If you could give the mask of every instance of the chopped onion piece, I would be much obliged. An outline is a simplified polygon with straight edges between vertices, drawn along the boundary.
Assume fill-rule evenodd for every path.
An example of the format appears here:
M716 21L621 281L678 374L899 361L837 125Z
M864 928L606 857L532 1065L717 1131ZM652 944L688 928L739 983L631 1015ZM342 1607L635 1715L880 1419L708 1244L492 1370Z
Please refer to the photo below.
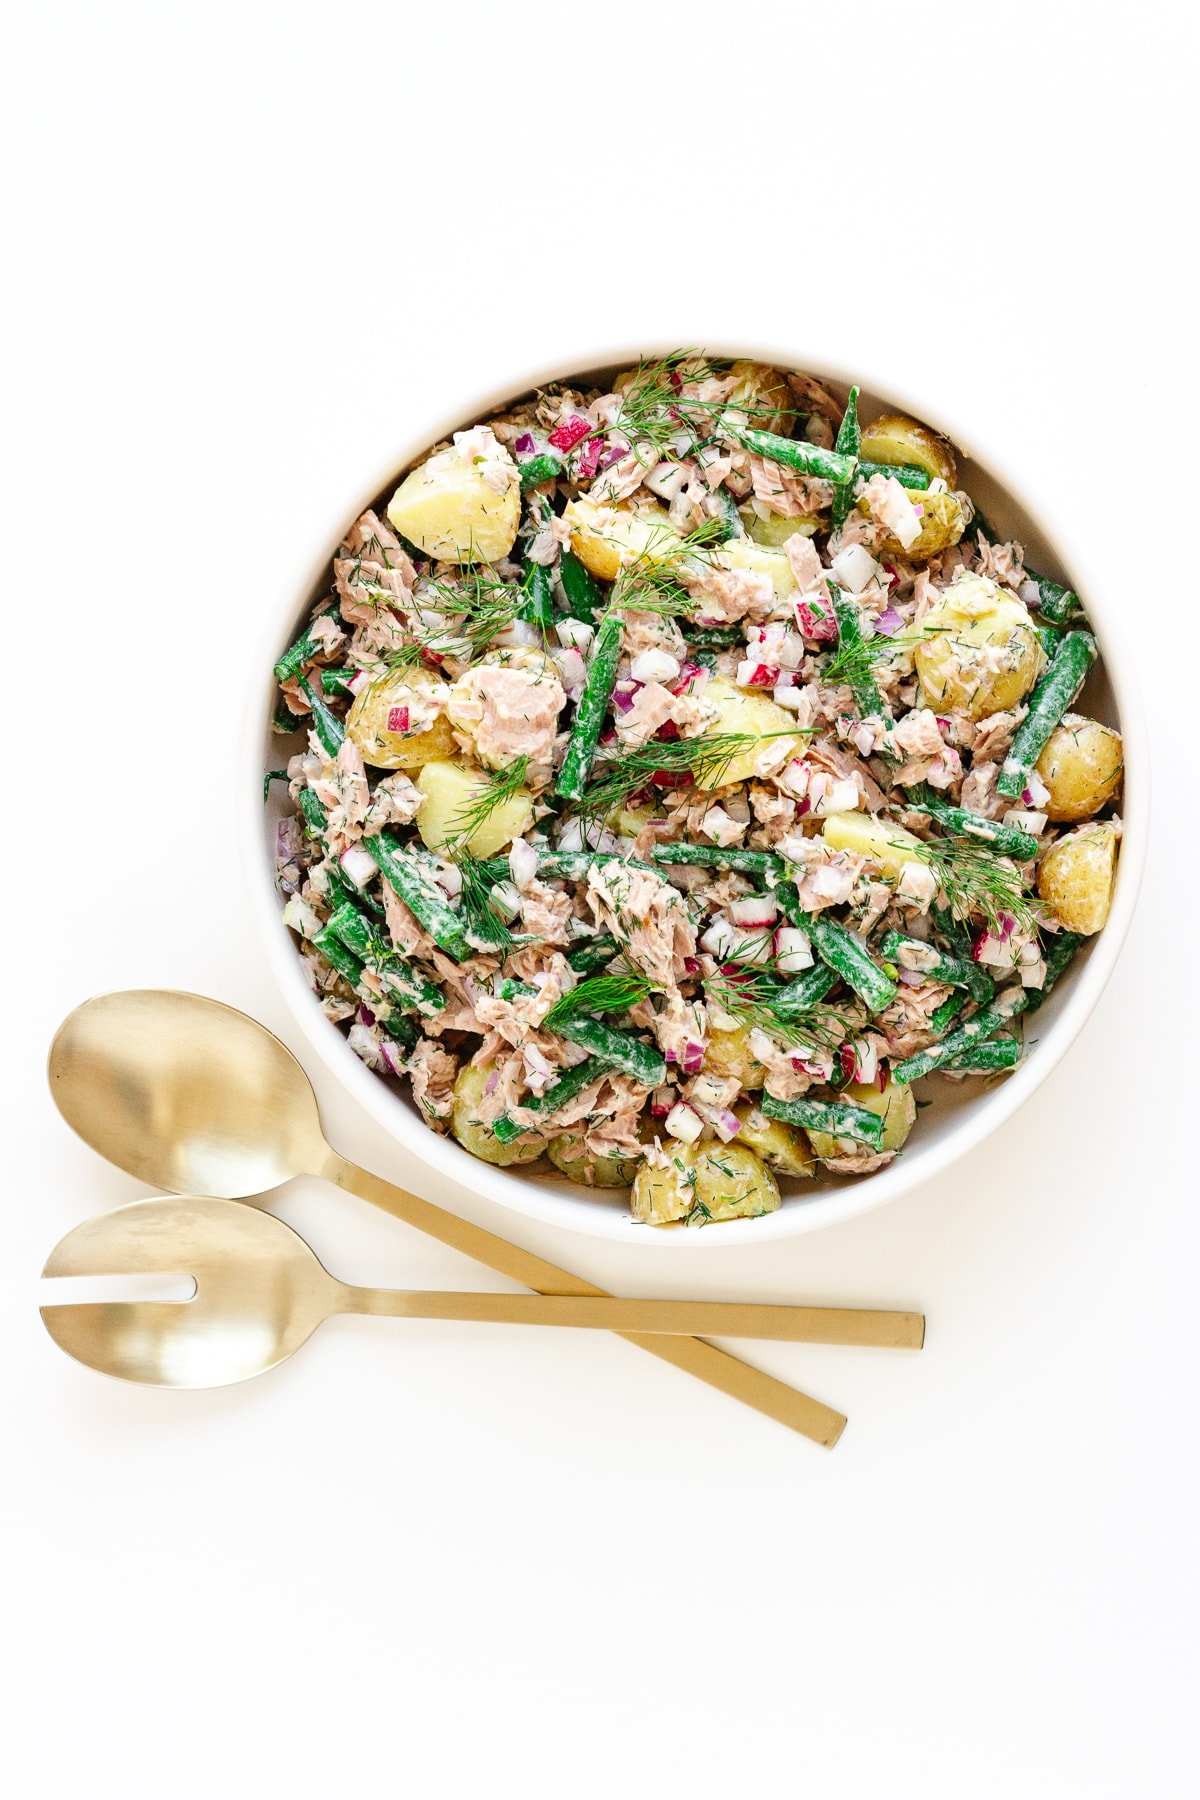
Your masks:
M673 1106L665 1121L665 1131L680 1142L693 1143L702 1134L703 1122L698 1115L682 1101Z

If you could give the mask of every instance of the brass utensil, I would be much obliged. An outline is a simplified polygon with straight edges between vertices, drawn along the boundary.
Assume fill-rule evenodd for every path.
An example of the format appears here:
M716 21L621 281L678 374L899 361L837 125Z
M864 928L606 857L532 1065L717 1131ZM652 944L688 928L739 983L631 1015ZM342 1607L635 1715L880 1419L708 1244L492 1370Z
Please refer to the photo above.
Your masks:
M338 1154L324 1139L312 1085L291 1052L266 1028L237 1010L202 996L164 990L135 990L99 996L81 1005L63 1022L51 1048L48 1073L53 1096L67 1123L100 1154L145 1182L178 1193L195 1192L248 1200L301 1174L323 1177L538 1293L598 1297L604 1290L485 1230L358 1167ZM838 1441L846 1416L700 1339L655 1337L622 1333L642 1348L827 1447Z
M74 1358L101 1372L153 1386L194 1388L225 1385L264 1372L296 1351L325 1319L336 1313L513 1324L566 1326L660 1334L708 1333L837 1343L880 1342L881 1327L892 1345L920 1343L913 1316L768 1305L394 1290L348 1286L328 1273L305 1241L283 1220L231 1200L187 1196L134 1202L88 1220L63 1237L44 1266L45 1277L184 1273L195 1279L195 1297L182 1302L117 1301L42 1306L41 1313L50 1335Z

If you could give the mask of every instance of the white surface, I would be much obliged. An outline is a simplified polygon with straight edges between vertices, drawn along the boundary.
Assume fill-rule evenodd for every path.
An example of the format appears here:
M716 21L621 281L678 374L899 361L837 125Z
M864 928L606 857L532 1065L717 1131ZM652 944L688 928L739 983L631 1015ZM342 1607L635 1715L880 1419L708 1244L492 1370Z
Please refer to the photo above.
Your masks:
M1170 445L1197 402L1188 238L1194 35L1182 6L1103 16L1069 8L855 7L838 26L752 5L706 13L688 48L677 10L370 7L26 7L0 119L9 188L4 497L11 539L8 723L7 1197L0 1778L25 1797L489 1792L1064 1797L1187 1794L1196 1667L1194 1000L1196 846L1165 826L1193 809L1195 582L1143 572L1147 513L1191 555L1194 481L1172 482ZM1161 825L1126 956L1071 1058L965 1167L890 1208L806 1239L688 1259L689 1292L923 1305L930 1342L920 1357L763 1346L761 1362L850 1413L843 1443L827 1456L615 1342L353 1320L331 1325L287 1368L238 1390L173 1397L104 1383L61 1357L36 1320L37 1272L51 1243L88 1211L139 1191L70 1138L45 1096L40 1059L57 1018L90 991L160 982L216 993L297 1039L257 958L222 816L233 787L238 647L349 472L374 470L413 412L432 413L450 360L465 388L598 335L795 337L797 333L979 413L1039 483L1054 483L1148 621L1144 653ZM382 1281L497 1283L368 1209L313 1184L279 1205L341 1275ZM522 1240L625 1292L666 1285L668 1263L525 1224ZM330 1134L367 1164L405 1175L386 1137L318 1074ZM736 79L723 110L692 72L700 56Z

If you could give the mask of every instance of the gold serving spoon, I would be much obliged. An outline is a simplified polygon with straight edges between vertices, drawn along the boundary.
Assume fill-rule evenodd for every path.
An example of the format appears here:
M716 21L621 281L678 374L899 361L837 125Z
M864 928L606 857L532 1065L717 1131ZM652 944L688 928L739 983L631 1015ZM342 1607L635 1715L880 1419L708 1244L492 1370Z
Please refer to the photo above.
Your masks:
M222 1386L267 1371L297 1350L326 1318L338 1313L408 1318L613 1329L628 1333L711 1334L842 1343L858 1342L859 1321L874 1317L831 1309L752 1304L394 1290L348 1286L328 1273L306 1242L288 1225L271 1214L223 1198L186 1197L137 1201L89 1219L60 1240L42 1272L48 1277L184 1274L195 1280L194 1297L184 1301L116 1301L42 1306L42 1318L55 1342L80 1362L108 1375L159 1387L188 1388ZM889 1315L898 1345L912 1342L912 1315Z
M176 1193L194 1192L249 1200L301 1174L323 1177L540 1294L598 1297L605 1291L486 1230L359 1168L339 1155L324 1139L312 1085L293 1055L267 1028L237 1010L201 996L165 990L135 990L99 996L81 1005L62 1023L50 1051L49 1078L54 1099L68 1124L101 1155L143 1181ZM844 1415L700 1339L655 1337L622 1333L651 1353L827 1447L835 1444L846 1422Z

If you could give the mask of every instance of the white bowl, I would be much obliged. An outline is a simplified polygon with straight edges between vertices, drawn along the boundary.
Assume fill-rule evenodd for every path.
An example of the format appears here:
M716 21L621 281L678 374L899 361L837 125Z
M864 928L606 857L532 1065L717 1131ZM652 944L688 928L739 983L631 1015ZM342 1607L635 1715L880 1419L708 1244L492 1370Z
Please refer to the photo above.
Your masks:
M367 506L389 497L399 475L441 437L498 411L548 381L612 373L671 346L641 345L519 375L490 393L464 399L449 416L425 424L405 440L378 479L352 486L315 542L311 580L281 596L279 613L250 673L252 693L243 762L246 778L241 815L254 911L269 962L300 1028L332 1073L417 1161L487 1196L506 1209L578 1231L662 1250L763 1241L833 1224L894 1200L971 1151L1025 1101L1058 1063L1090 1015L1115 964L1132 916L1144 866L1149 813L1147 755L1141 706L1131 668L1132 644L1115 597L1106 588L1103 569L1071 536L1069 523L1052 517L1052 495L1029 501L999 455L979 450L978 422L946 416L933 397L899 393L860 368L851 374L791 348L706 345L714 355L746 357L823 377L844 391L852 379L861 383L863 412L898 409L945 432L963 456L962 482L994 524L1027 546L1032 567L1070 583L1084 598L1104 659L1088 682L1086 710L1121 728L1125 747L1124 834L1111 917L1030 1024L1031 1053L1015 1072L983 1093L964 1083L925 1108L907 1148L891 1165L870 1177L787 1184L780 1212L701 1230L660 1230L633 1223L624 1191L607 1194L575 1184L557 1174L496 1167L473 1158L453 1140L429 1129L411 1101L360 1062L310 991L292 937L282 924L273 876L275 823L285 809L279 788L264 809L260 775L278 761L269 726L275 702L271 666L315 600L328 590L329 559L346 530Z

